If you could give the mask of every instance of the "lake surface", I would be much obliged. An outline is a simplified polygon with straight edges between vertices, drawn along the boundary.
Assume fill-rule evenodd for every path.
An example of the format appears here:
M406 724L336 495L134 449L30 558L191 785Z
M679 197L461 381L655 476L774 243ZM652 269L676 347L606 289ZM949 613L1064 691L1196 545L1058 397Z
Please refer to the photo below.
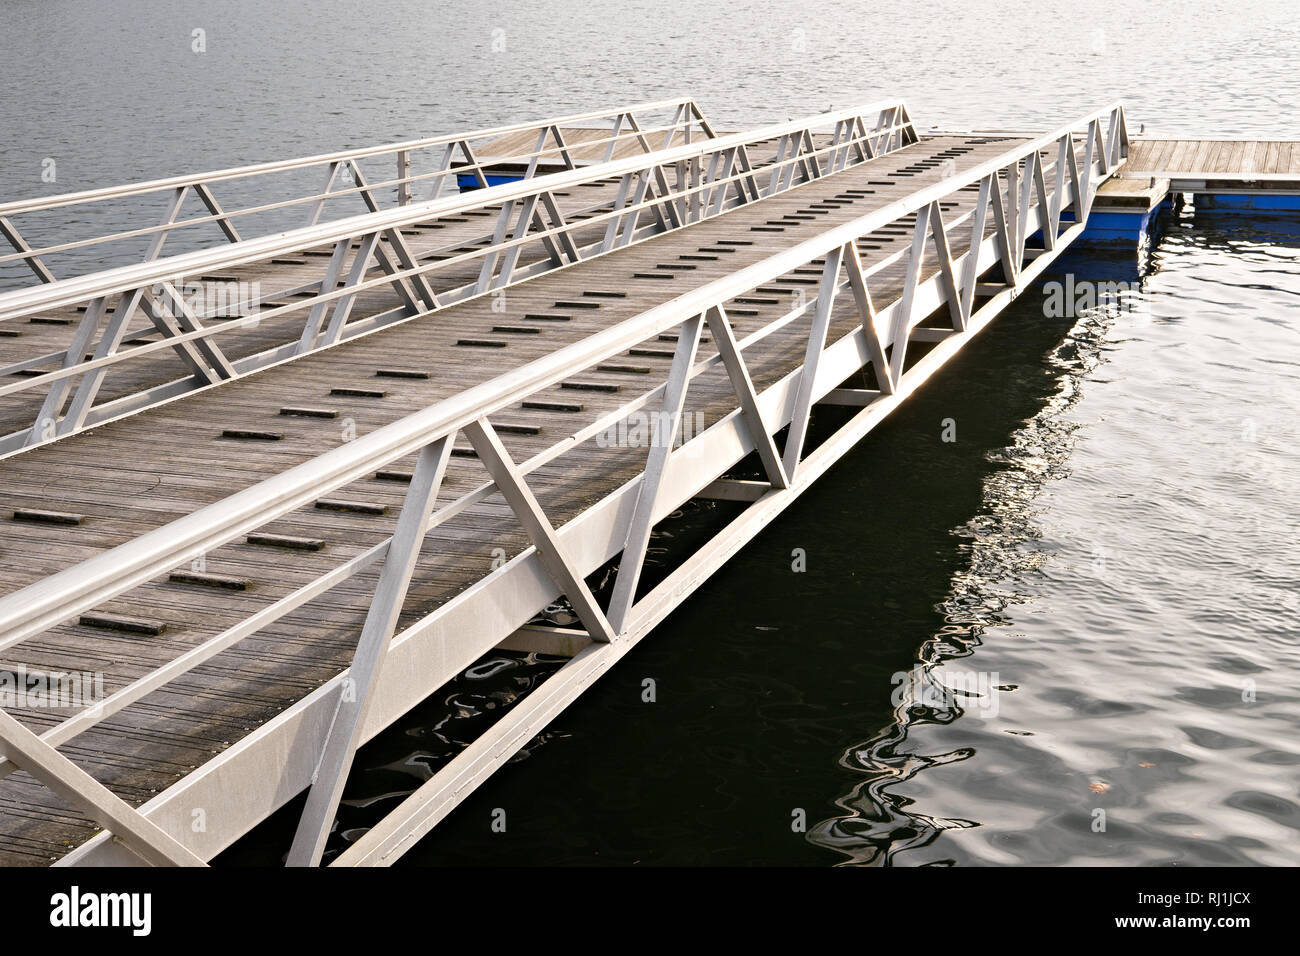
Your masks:
M1148 253L1073 250L1044 280L1132 282L1122 298L1069 316L1046 315L1044 290L1031 290L599 683L406 857L404 864L1300 864L1300 550L1300 334L1300 221L1193 209L1168 216ZM1034 3L1027 21L998 4L735 4L497 3L483 11L410 2L289 4L96 2L64 6L13 0L1 5L0 198L11 199L509 122L687 93L722 130L903 94L920 126L1042 128L1120 97L1134 133L1295 137L1297 19L1290 3L1115 4L1113 17L1066 2ZM552 670L554 663L504 656L486 661L362 752L331 848L337 850L453 754L484 722ZM225 862L277 863L293 824L283 813L225 855ZM706 510L684 514L670 532L684 538L709 526ZM40 182L41 161L57 158L58 184ZM205 29L207 53L191 52L193 29ZM656 701L642 702L643 679L656 680ZM507 812L506 833L491 828L495 808ZM807 553L806 571L791 570L793 549Z

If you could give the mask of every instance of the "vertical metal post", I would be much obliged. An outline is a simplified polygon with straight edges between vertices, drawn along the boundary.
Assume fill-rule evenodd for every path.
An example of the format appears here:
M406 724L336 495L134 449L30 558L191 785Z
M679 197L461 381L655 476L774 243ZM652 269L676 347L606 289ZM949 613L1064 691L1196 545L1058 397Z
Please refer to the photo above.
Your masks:
M412 199L410 179L410 150L400 150L396 153L398 205L409 205Z

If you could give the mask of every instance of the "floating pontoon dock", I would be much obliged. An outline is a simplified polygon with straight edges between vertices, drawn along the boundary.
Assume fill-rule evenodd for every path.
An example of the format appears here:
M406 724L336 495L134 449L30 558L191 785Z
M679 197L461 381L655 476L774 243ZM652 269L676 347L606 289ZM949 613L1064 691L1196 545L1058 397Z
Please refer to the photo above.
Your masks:
M413 845L950 358L1088 228L1099 190L1148 154L1140 177L1157 176L1165 147L1131 142L1117 103L1040 133L919 134L903 102L879 102L739 133L717 134L692 100L680 100L0 206L0 230L14 251L0 253L0 576L0 666L12 680L71 673L102 677L103 698L80 707L5 706L0 724L0 864L202 864L308 789L289 863L318 864L356 749L495 647L560 654L569 661L335 860L336 865L390 863ZM650 589L639 582L652 528L692 497L738 502L737 517ZM93 211L113 202L162 215L91 235L48 237L49 223L99 222ZM808 441L810 415L825 403L852 408L846 424L816 445ZM588 577L614 566L614 586L598 598ZM569 626L542 615L558 604L572 614Z

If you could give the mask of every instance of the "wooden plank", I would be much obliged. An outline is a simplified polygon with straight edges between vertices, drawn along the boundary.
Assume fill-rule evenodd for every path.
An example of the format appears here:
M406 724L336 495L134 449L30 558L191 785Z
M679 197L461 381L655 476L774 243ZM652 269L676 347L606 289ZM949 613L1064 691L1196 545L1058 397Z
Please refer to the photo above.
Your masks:
M0 552L0 572L10 589L20 587L338 445L343 419L369 431L774 252L904 196L941 177L937 166L891 180L887 174L948 149L971 145L954 160L960 171L1004 150L1008 143L968 144L963 137L937 137L861 168L834 174L778 197L511 289L504 317L486 299L449 307L433 322L410 322L0 462L0 507L32 507L58 493L58 507L86 518L74 527L22 526ZM85 748L89 767L129 802L138 802L347 665L375 578L365 573L337 588L329 605L298 610L73 743ZM303 510L271 523L261 532L322 542L318 550L274 549L239 540L207 554L202 574L246 581L246 590L229 591L156 580L104 605L103 612L159 620L167 629L146 639L65 624L11 650L10 656L54 666L94 665L118 685L168 661L391 534L406 485L369 476L328 496L386 507L383 515ZM433 531L419 559L401 622L409 623L488 572L493 546L515 555L529 543L501 502L488 499ZM585 508L593 495L629 479L645 465L644 449L601 448L589 442L527 477L547 516L557 525ZM511 456L519 462L661 381L668 362L642 356L655 371L645 377L588 371L574 378L622 383L621 393L545 390L536 397L563 402L581 394L582 410L516 409L520 424L539 424L542 434L502 434ZM11 776L0 787L0 863L30 860L33 845L58 855L89 833L82 819L47 812L38 791ZM627 298L610 298L494 350L454 349L454 341L549 310L590 288L628 290ZM668 282L635 284L630 274L733 240L748 224L791 214L814 216L712 261L703 258ZM800 362L807 332L794 322L745 354L756 388L765 388ZM886 306L901 292L905 235L874 237L862 254L867 268L889 261L870 281L877 308ZM381 398L330 394L343 384L372 385L376 368L394 364L394 356L437 355L439 374L426 379L384 379ZM717 367L691 383L687 411L713 423L736 406L726 370ZM771 284L781 290L745 307L757 322L784 313L796 293L811 293L797 273ZM446 501L465 493L483 480L482 465L472 459L453 458L444 483ZM975 195L965 191L944 211L956 257L965 249L958 221L974 207ZM237 457L219 433L231 427L282 431L278 442L240 443ZM851 296L832 313L830 335L837 338L858 326ZM282 408L322 408L337 409L338 420L279 415ZM49 720L49 715L22 715L21 720Z
M1188 162L1187 170L1199 172L1209 168L1211 151L1217 146L1213 141L1208 140L1198 143Z
M1260 154L1261 154L1260 143L1256 141L1252 141L1245 144L1240 171L1246 173L1259 172Z

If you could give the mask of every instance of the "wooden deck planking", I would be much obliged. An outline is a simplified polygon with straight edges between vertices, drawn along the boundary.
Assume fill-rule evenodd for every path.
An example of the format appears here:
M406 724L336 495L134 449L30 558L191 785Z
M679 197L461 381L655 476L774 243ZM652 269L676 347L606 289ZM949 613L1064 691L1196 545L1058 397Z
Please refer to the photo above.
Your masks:
M1184 175L1221 175L1251 177L1262 180L1294 178L1300 174L1300 150L1295 149L1296 141L1282 140L1198 139L1157 139L1136 137L1132 141L1127 165L1123 173L1126 177Z
M49 370L60 364L56 353L67 349L82 313L70 308L41 313L32 320L0 322L0 331L21 333L16 337L0 336L0 368L41 355L53 355L42 368ZM489 243L500 207L494 206L402 230L414 256L422 262L458 254ZM320 287L328 257L305 253L333 251L331 245L311 247L276 259L303 258L303 265L264 263L221 269L219 274L239 283L257 284L263 302L293 301L296 293ZM99 405L133 394L145 388L190 376L190 369L171 351L140 361L114 365L101 387L97 401ZM309 308L305 306L282 317L260 323L254 328L234 327L214 340L230 359L236 360L298 339ZM565 219L576 224L611 208L617 192L617 177L588 182L554 194ZM46 389L36 388L6 397L0 404L0 434L31 425L40 409ZM397 294L381 288L359 294L352 312L355 321L399 307ZM474 282L483 260L479 259L440 271L429 279L436 293ZM754 168L768 165L775 157L775 140L754 143ZM600 240L606 227L604 222L572 232L579 245ZM126 338L153 332L153 325L142 314L132 319ZM525 247L519 263L523 266L541 255ZM367 279L383 275L376 266L367 271ZM827 145L830 136L814 136L817 145ZM201 276L179 277L193 282ZM204 320L213 325L223 319ZM23 375L15 372L9 380Z
M359 432L369 430L707 281L936 180L938 171L899 176L866 200L776 233L748 233L748 226L804 208L813 200L869 181L889 181L888 164L882 160L551 276L541 277L507 290L510 320L591 287L635 289L627 300L601 300L601 306L499 350L457 349L450 341L503 319L480 299L447 310L0 462L4 505L50 503L49 475L58 474L59 506L88 515L85 525L72 527L25 526L0 547L0 565L7 591L118 543L318 453L340 440L338 422L281 418L280 405L327 402L330 384L373 381L373 370L396 354L436 353L450 372L428 380L383 380L390 396L382 400L347 400ZM241 721L252 727L346 665L375 579L372 571L335 590L337 606L308 605L64 748L130 800L169 784L185 761L206 759ZM257 582L250 592L210 594L192 587L153 581L106 606L165 620L174 627L159 638L128 638L66 624L14 649L9 662L106 670L116 683L146 671L390 533L405 485L369 478L335 494L389 503L389 514L380 518L304 510L265 529L327 539L324 552L285 555L237 542L207 556L210 571L239 574ZM490 565L492 545L514 554L527 543L499 502L485 502L430 535L402 621L407 623L480 577ZM529 480L553 521L560 522L639 469L645 450L601 449L590 443L533 474ZM43 806L41 792L16 775L0 784L0 839L11 856L39 862L92 832L75 814L59 813L44 823L21 809ZM548 391L556 399L581 395L583 413L534 414L542 435L502 435L512 454L522 459L663 380L667 359L637 357L655 371L645 376L585 371L576 378L622 382L619 394ZM806 330L800 321L745 354L760 388L800 363ZM755 244L660 281L630 278L723 238L753 236ZM692 383L690 403L716 418L734 406L724 376L717 369ZM241 444L240 456L214 435L236 414L241 424L284 430L283 442ZM470 459L453 459L442 500L450 500L482 481L482 469ZM901 290L902 265L894 264L871 281L878 305L888 304ZM873 238L863 251L868 265L907 247L910 237ZM146 761L123 770L120 751L143 755L163 738L173 755L155 767ZM892 162L896 168L953 142L930 139ZM956 160L960 169L1002 151L1003 145L987 144ZM841 301L833 335L844 335L858 319ZM785 279L779 298L816 288ZM949 236L957 255L966 247L960 227ZM521 409L495 416L498 421L525 420ZM50 715L16 714L36 726ZM974 195L964 192L956 200L969 210ZM116 466L107 476L99 463L112 460ZM774 306L757 306L769 318Z

